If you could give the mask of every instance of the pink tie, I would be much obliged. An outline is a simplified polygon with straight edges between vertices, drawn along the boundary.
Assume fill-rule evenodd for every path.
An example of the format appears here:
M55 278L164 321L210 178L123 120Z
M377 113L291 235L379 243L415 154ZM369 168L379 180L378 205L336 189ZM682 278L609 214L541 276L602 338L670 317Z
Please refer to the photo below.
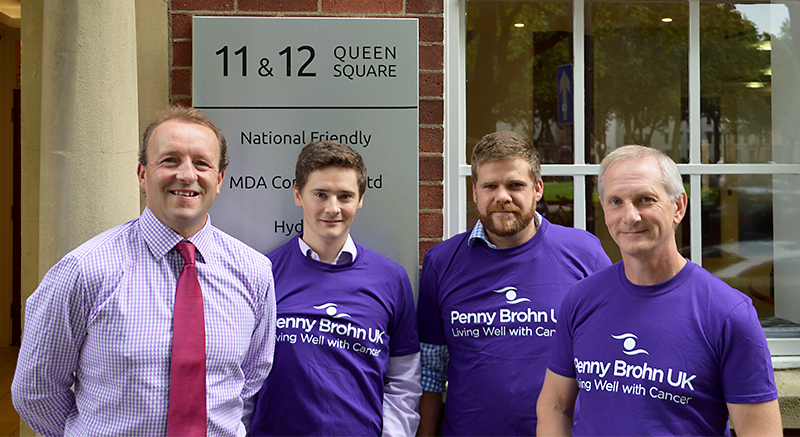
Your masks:
M195 246L188 242L180 242L175 247L178 253L184 258L185 264L178 278L174 309L172 355L167 430L167 436L206 436L206 370L204 316L203 300L195 263Z

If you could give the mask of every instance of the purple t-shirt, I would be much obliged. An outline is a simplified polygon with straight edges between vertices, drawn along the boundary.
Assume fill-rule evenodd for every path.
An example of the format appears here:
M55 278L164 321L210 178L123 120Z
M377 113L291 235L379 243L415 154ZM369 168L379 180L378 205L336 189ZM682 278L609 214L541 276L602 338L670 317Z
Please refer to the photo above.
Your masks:
M554 316L563 297L574 283L611 263L597 239L586 231L554 225L543 219L535 236L523 245L503 250L489 248L481 240L468 245L469 233L458 235L433 247L425 257L420 283L418 320L421 342L447 346L450 358L444 434L452 435L534 435L536 427L536 403L541 387L556 325Z
M750 299L690 261L674 278L654 286L636 286L625 277L623 263L620 262L577 284L566 297L560 310L553 352L547 368L560 375L576 379L580 388L573 435L729 435L727 403L745 404L770 401L777 398L770 355L765 337Z
M301 254L296 237L268 255L273 264L277 306L277 332L274 367L258 395L251 422L250 435L380 435L382 427L384 382L390 356L402 356L416 353L420 350L414 314L413 294L407 274L401 266L369 249L357 245L357 255L353 262L339 265L321 263Z

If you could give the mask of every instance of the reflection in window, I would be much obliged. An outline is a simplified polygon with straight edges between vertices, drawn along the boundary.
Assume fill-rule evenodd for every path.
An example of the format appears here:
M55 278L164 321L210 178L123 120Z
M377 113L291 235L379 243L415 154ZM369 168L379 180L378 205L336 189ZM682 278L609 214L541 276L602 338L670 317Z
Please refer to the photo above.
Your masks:
M769 29L762 30L734 4L700 4L700 17L701 115L706 123L699 127L703 130L703 163L764 163L772 161L771 128L771 47ZM770 5L752 5L747 11L756 17L769 16Z
M701 163L768 164L776 159L774 140L781 138L773 123L781 117L774 109L772 74L773 42L780 42L783 50L792 44L786 6L765 4L756 5L718 4L700 4L700 25L701 115L704 121L701 126ZM703 266L727 283L751 297L760 317L776 316L776 296L775 277L778 245L785 246L781 240L795 237L780 232L776 226L773 175L743 174L702 176ZM796 63L792 77L797 75ZM798 321L795 313L789 317Z
M793 35L800 35L791 18L800 14L800 2L741 4L703 1L693 10L687 2L661 1L585 1L582 9L585 41L573 41L572 1L516 1L466 0L467 163L477 140L489 131L508 129L530 137L539 148L544 165L555 164L545 179L544 198L537 209L555 223L572 226L575 222L574 211L585 205L587 230L598 235L613 261L620 259L617 247L609 237L597 197L594 177L585 177L585 199L575 199L573 173L576 160L572 124L559 124L557 67L573 63L573 47L583 46L584 92L585 113L574 115L574 122L585 125L583 162L596 165L609 151L626 144L641 144L661 149L681 165L688 194L690 180L698 186L699 210L689 210L677 232L678 245L688 258L692 241L701 242L702 265L732 286L751 296L760 316L781 318L800 323L800 232L796 231L800 222L800 66L800 45L794 45ZM470 182L466 195L469 211L474 211ZM699 75L690 76L690 69L699 57ZM715 163L736 172L712 170ZM699 24L699 34L690 33L690 26ZM470 214L467 225L474 225L474 214ZM701 225L690 230L690 220Z
M771 175L712 175L703 177L703 228L704 232L703 247L703 266L722 280L751 297L760 316L774 316L774 297L773 195Z
M466 51L467 143L466 158L469 163L474 145L485 134L500 130L512 130L529 138L536 144L544 164L573 162L573 135L572 124L558 124L557 67L572 63L572 2L533 2L478 0L468 0L466 20ZM551 187L545 180L545 203L539 206L539 211L551 219L548 210L553 209L554 222L571 226L572 192L563 198L549 196L551 192L563 194L560 186ZM476 218L471 193L472 185L467 183L467 225L472 227ZM564 182L572 189L571 178L562 178Z
M467 100L467 133L468 141L467 160L471 155L471 148L483 135L499 130L513 130L531 139L538 147L544 163L572 163L572 131L569 125L559 126L557 122L557 96L556 72L558 65L571 63L571 47L572 5L567 2L535 2L471 0L467 2L466 62L467 74L466 96Z
M586 2L586 16L587 52L585 56L587 71L587 147L590 151L590 162L599 163L606 154L618 147L628 144L639 144L659 148L679 163L688 161L688 137L684 134L688 118L688 3Z

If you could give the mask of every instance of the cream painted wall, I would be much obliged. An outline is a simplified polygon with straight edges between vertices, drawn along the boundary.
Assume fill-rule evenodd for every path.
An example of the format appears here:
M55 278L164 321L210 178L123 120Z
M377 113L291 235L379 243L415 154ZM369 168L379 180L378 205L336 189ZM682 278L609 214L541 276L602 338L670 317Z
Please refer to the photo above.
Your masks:
M39 253L40 239L40 191L41 165L42 52L43 0L27 0L22 6L22 164L23 168L22 185L22 238L23 242L22 275L23 302L34 290L45 273L63 253L44 261ZM135 4L138 87L138 100L136 146L141 132L154 114L167 107L169 103L168 33L168 4L162 0L137 0ZM115 168L115 177L127 178L135 184L136 159L134 153L129 161ZM119 106L121 102L110 102ZM82 240L93 236L88 234Z
M43 219L50 220L49 207L41 208L42 152L42 112L42 71L43 17L50 12L44 9L45 0L26 0L22 5L22 24L21 28L22 54L22 201L21 209L22 255L21 285L22 289L23 313L25 300L35 290L44 274L63 255L62 250L54 250L52 245L42 244L41 238L52 238L50 229L42 227ZM169 105L169 17L168 2L161 0L135 0L136 67L122 70L138 72L136 86L138 93L134 101L123 102L106 98L104 104L138 106L134 113L121 122L134 120L135 138L126 147L126 157L112 167L105 163L103 170L113 177L130 185L124 196L131 207L127 218L137 215L141 209L135 173L136 167L136 150L141 132L154 114ZM109 227L121 223L124 219L108 212L110 207L99 200L77 193L64 200L81 202L84 208L93 210L95 214L112 215L102 226ZM84 232L73 239L79 244L103 229ZM23 423L20 435L35 435L27 425ZM82 133L90 139L96 131ZM105 20L107 16L99 16L97 20ZM91 83L91 76L83 79ZM108 128L117 126L113 122Z
M139 84L138 96L139 112L139 141L148 124L155 115L169 106L169 88L170 84L169 61L169 12L167 4L164 0L136 0L136 29L138 80ZM136 163L131 166L131 176L135 175ZM140 209L144 208L143 197Z
M0 191L0 266L13 266L13 226L11 214L11 209L13 202L13 177L11 157L13 156L13 125L11 116L13 101L13 91L16 85L16 46L20 36L20 31L0 23L0 58L13 61L0 63L0 154L6 158L6 170L0 173L0 187L7 187ZM0 273L0 346L7 346L11 344L11 319L5 316L11 305L13 280L11 268L1 268Z
M41 51L43 0L28 0L22 6L21 46L22 63L21 70L22 140L21 223L22 260L21 269L21 284L24 315L24 300L33 292L41 278L39 271L39 177L41 110L41 65L42 55Z
M24 334L24 316L25 300L37 286L41 278L39 271L39 173L41 102L41 48L43 0L27 0L22 6L21 46L21 110L22 114L21 127L22 131L21 160L22 169L21 184L21 280L23 336ZM31 428L21 419L20 435L24 437L36 435Z

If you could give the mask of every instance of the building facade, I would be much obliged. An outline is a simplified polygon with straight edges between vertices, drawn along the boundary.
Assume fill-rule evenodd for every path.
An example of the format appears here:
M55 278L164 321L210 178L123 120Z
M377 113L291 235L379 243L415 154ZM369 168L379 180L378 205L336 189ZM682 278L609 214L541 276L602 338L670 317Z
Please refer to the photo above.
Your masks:
M19 156L19 280L22 302L35 288L42 276L61 256L95 234L138 215L142 205L135 175L137 139L151 115L173 102L191 106L192 18L198 16L341 17L417 18L419 22L419 262L432 245L472 226L475 220L468 156L481 135L496 130L513 130L532 138L542 154L546 194L538 209L553 222L587 229L600 237L613 261L620 257L606 231L594 184L601 158L623 144L644 144L662 149L679 163L690 199L689 213L676 234L685 255L752 298L766 329L776 369L800 368L800 277L800 234L793 229L800 217L800 97L800 39L792 21L800 18L800 2L619 1L380 0L122 0L111 2L81 0L25 0L20 29L21 146ZM791 403L800 392L800 378L791 370L776 371L786 428L800 428L799 409ZM13 343L10 322L7 337Z

